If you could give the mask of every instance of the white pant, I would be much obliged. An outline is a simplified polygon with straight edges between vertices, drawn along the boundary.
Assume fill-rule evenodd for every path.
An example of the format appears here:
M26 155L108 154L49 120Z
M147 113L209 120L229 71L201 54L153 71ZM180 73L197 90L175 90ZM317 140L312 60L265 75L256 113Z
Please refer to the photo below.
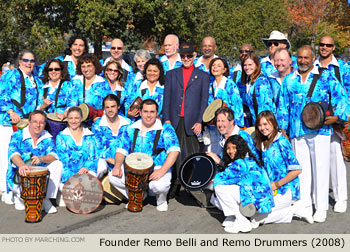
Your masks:
M46 195L46 198L56 198L58 189L60 184L62 172L62 162L58 160L53 161L55 162L50 163L47 167L50 172L49 182L48 183ZM11 190L16 194L20 194L20 190L19 185L17 185L15 184Z
M106 159L102 159L100 158L98 162L97 175L97 177L101 180L108 171L108 161L107 163Z
M157 201L157 205L161 205L163 203L167 200L167 194L170 188L170 183L172 174L170 168L165 175L161 178L158 180L153 180L149 182L149 190L150 194L155 194ZM122 176L121 178L114 176L113 176L111 172L108 173L110 184L117 188L127 199L128 197L128 191L125 184L125 180L124 165L121 166L122 172ZM157 170L161 168L161 166L155 166L153 170Z
M6 126L0 125L0 176L0 191L5 193L7 189L6 184L6 175L9 163L8 156L8 150L11 137L13 130L11 126Z
M211 202L215 204L218 208L222 210L225 216L235 216L237 220L238 219L246 219L246 217L242 215L239 209L240 202L240 186L236 185L237 184L234 184L230 185L217 185L214 189L216 196L216 200L211 200Z
M333 192L335 201L343 201L347 200L347 181L346 168L345 161L344 161L341 149L341 140L338 135L334 133L331 138L330 151L330 173L332 185Z
M297 203L307 208L312 206L312 195L314 195L315 209L322 211L327 211L328 207L330 166L330 146L331 136L311 134L307 134L291 140L294 153L302 168L302 172L299 176L300 182L300 201Z

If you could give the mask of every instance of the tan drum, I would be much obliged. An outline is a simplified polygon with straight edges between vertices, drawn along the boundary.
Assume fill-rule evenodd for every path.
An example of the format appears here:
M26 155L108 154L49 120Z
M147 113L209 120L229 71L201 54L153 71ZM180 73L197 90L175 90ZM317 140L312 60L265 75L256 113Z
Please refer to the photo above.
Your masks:
M103 187L104 193L103 192L105 202L112 204L120 204L123 199L125 198L122 193L119 192L115 187L110 184L108 175L107 175L102 179L102 183L101 181Z
M215 114L218 109L225 107L227 107L226 103L224 102L220 99L216 99L207 107L203 114L202 120L204 121L202 122L209 124L207 125L211 125L215 126Z
M255 137L255 127L250 127L244 130L245 131L254 139Z
M127 156L125 160L126 185L128 189L129 202L128 205L128 210L132 212L138 212L142 211L143 205L143 191L147 191L149 182L148 180L150 173L152 173L154 166L153 159L148 155L144 153L136 152Z
M22 120L16 124L12 124L13 132L14 132L20 129L23 129L28 126L29 120L30 119L22 118L24 119L20 119Z
M129 110L132 111L135 109L138 110L140 109L142 101L143 101L141 97L136 97L138 98L135 98L133 102L131 104Z
M82 214L87 214L92 212L99 207L102 201L103 197L103 189L100 181L94 176L90 174L75 174L68 179L65 183L63 187L62 192L63 200L67 208L71 211L75 213Z

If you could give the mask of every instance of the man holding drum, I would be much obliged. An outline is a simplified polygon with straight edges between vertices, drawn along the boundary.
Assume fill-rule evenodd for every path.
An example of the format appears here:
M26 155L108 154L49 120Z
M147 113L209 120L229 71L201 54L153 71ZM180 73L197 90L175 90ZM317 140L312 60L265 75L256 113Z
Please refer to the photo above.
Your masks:
M45 166L50 172L50 177L47 188L46 197L43 202L43 206L46 213L53 213L57 212L56 208L50 203L49 198L56 198L59 183L61 178L62 168L62 164L58 159L52 137L46 130L44 130L46 122L46 114L42 111L36 110L29 115L29 122L28 127L17 131L12 135L9 147L9 167L7 173L7 191L12 190L14 194L15 206L16 210L25 210L23 201L20 197L20 193L19 186L15 182L17 175L17 171L20 176L24 176L32 170L32 166Z
M297 51L297 59L298 69L284 78L282 84L277 116L279 125L283 131L287 130L296 156L303 170L299 177L300 179L300 199L296 204L299 216L309 219L313 215L312 206L312 197L314 193L314 198L316 211L313 217L313 221L318 222L325 222L327 215L329 191L330 155L330 148L331 136L333 133L332 124L339 120L344 121L348 120L349 110L349 101L345 89L328 70L318 71L320 70L312 65L315 58L312 47L308 45L304 45ZM307 121L302 119L303 109L308 106L312 102L317 103L321 102L331 104L330 110L334 115L325 116L324 124L317 128L313 129L306 126ZM313 93L311 87L314 86Z
M124 160L130 153L137 152L145 153L153 158L154 166L154 171L149 175L150 184L149 182L150 195L155 194L157 202L157 211L167 211L168 207L167 200L167 194L170 188L171 172L171 168L175 162L180 150L179 143L174 129L170 124L166 123L163 124L157 117L158 111L158 104L153 100L147 99L142 102L140 110L141 119L127 127L121 134L121 138L117 146L115 158L115 165L113 169L109 174L110 183L120 191L124 196L128 197L125 185Z

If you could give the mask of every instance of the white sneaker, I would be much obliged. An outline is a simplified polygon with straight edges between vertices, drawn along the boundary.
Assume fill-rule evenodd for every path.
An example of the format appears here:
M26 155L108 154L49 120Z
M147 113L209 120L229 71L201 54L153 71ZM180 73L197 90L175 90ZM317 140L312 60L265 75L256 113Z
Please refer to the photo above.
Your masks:
M313 216L314 223L315 222L321 223L325 222L327 215L327 211L325 211L317 210Z
M65 202L64 204L62 193L59 191L58 191L56 200L56 204L60 207L66 207Z
M14 196L14 202L16 211L17 210L25 210L25 207L23 199L20 198L18 194Z
M341 213L345 213L347 209L347 202L346 200L344 201L337 201L334 206L334 212Z
M225 227L225 229L224 230L229 233L237 233L241 232L245 233L246 232L250 232L252 230L252 226L249 220L236 220L232 225Z
M304 207L300 207L296 205L293 205L294 210L295 208L293 216L298 217L298 218L306 220L309 224L313 224L314 222L314 218L313 220L312 212L308 210L310 209Z
M9 193L3 192L2 194L1 201L2 201L6 204L12 205L14 204L14 200L13 193L11 190Z
M161 203L163 204L157 205L157 210L163 212L167 211L168 209L168 205L166 200L165 202Z
M233 224L235 219L234 216L227 216L223 222L222 221L222 226L225 227L229 226Z
M261 222L256 221L255 219L251 219L251 223L252 229L255 229L259 227L260 223Z
M43 201L43 207L45 212L49 214L56 213L57 211L57 210L52 204L48 198L45 198Z

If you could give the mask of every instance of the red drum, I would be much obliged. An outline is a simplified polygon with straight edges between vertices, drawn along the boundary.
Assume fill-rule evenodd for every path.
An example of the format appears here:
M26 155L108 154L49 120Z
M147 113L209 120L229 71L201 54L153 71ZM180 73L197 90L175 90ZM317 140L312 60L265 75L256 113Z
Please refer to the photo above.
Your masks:
M100 181L94 176L90 174L75 174L68 179L65 183L63 187L62 192L63 200L67 208L71 211L75 213L82 214L88 214L92 212L99 207L102 201L103 197L103 189Z
M13 132L18 131L16 130L22 129L28 126L29 119L23 118L20 122L16 124L12 124Z
M148 155L144 153L137 152L128 155L125 160L126 185L128 189L129 202L128 205L128 210L132 212L138 212L142 211L143 207L143 191L146 191L148 188L148 180L150 173L152 173L154 166L153 159Z
M129 111L133 111L134 109L139 110L141 106L142 101L143 101L141 97L136 97L138 98L135 98L133 102L131 104L129 109L131 110Z
M344 125L343 134L345 139L341 141L341 145L342 149L343 157L345 161L350 162L350 121L347 121Z
M32 166L32 171L26 172L26 176L20 176L20 183L21 197L24 201L26 214L25 217L25 222L34 223L42 221L42 213L41 215L43 200L46 196L46 192L49 176L49 170L45 167Z
M89 105L85 103L83 103L79 105L79 107L82 111L83 115L82 121L91 120L95 119L97 117L102 117L104 113L104 109L96 109Z
M46 128L51 135L53 136L53 140L55 141L57 135L63 130L67 127L67 119L61 120L57 117L56 113L48 113L47 116L47 121Z
M208 124L209 125L215 126L215 114L218 109L225 107L227 107L226 103L221 99L216 99L207 107L203 114L202 121L203 119L203 122Z

